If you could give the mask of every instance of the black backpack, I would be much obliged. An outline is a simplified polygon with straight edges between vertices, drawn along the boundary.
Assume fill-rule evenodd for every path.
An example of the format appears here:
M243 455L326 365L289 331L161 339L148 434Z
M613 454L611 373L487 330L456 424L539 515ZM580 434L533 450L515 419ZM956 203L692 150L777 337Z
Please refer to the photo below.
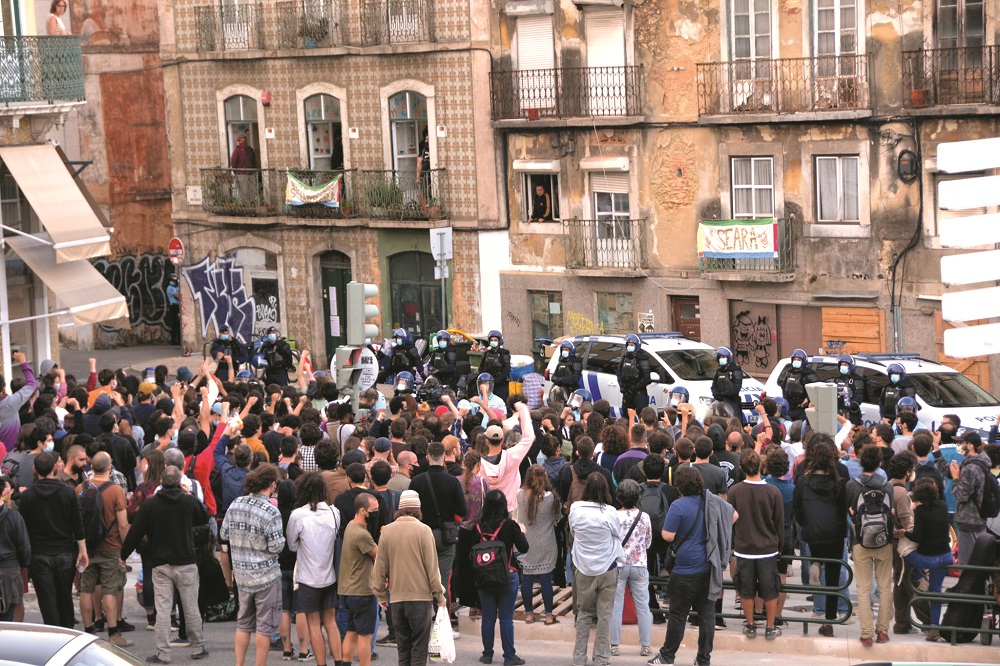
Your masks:
M979 458L970 458L969 462L978 466L984 471L984 484L983 488L982 501L979 507L979 514L982 519L986 520L997 517L1000 513L1000 483L995 475L993 475L988 464Z
M858 543L866 548L877 549L885 546L891 543L892 534L890 526L892 522L889 494L880 488L869 488L865 487L859 496L855 507L854 520Z
M79 495L81 512L85 538L88 554L93 554L104 541L107 536L109 526L104 525L104 505L102 491L115 482L109 481L98 487L91 480Z
M492 534L484 535L477 524L477 530L480 536L480 542L472 546L471 553L471 559L474 581L477 588L489 590L495 590L505 587L510 584L510 575L507 549L504 543L496 538L506 522L505 519Z
M657 536L661 534L665 519L669 506L666 496L665 496L659 483L655 486L651 486L646 483L642 483L642 491L637 506L638 508L649 516L650 521L653 534Z

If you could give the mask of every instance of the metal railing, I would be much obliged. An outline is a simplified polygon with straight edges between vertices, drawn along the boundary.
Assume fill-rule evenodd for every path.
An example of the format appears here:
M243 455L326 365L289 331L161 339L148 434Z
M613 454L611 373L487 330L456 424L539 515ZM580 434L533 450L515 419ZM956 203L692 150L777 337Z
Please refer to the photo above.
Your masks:
M447 215L444 203L447 197L446 169L442 168L424 170L418 179L416 171L398 170L361 170L358 190L362 213L366 216L378 219L429 220L444 219Z
M641 66L618 66L614 67L587 67L498 71L491 74L492 116L494 120L584 117L631 116L641 115Z
M196 48L200 51L219 51L259 49L264 48L263 30L263 14L260 6L254 3L243 4L199 6L195 7L195 18Z
M323 202L307 203L300 205L290 205L287 200L284 189L279 193L284 215L302 218L335 218L356 217L359 213L356 194L357 170L325 171L298 169L283 169L278 171L277 184L279 188L285 188L288 182L288 176L293 176L296 180L313 187L321 187L332 183L339 178L339 182L336 186L337 206L332 206Z
M80 37L75 35L59 36L0 36L0 103L74 101L81 101L85 98L83 66Z
M843 55L804 58L744 60L718 63L701 63L697 65L697 81L699 116L726 114L775 114L835 111L859 111L871 108L869 88L867 55Z
M914 615L914 604L921 602L939 602L945 604L950 608L952 604L969 604L978 606L985 619L985 608L999 605L997 598L986 593L985 586L982 594L965 594L949 592L935 593L914 588L908 566L906 583L912 595L908 603L908 610L911 624L918 629L925 631L936 629L954 646L958 644L958 633L985 634L991 636L1000 635L1000 629L991 624L987 628L985 620L979 628L963 626L922 624ZM963 571L981 571L992 575L995 581L1000 574L1000 567L989 566L951 564L948 568ZM941 620L944 620L944 608L941 608Z
M788 219L778 219L777 238L778 250L777 257L759 258L737 258L731 259L708 257L700 257L699 264L701 273L739 273L762 274L782 274L794 272L795 267L792 222Z
M433 3L429 0L361 0L361 44L365 46L434 41L433 20Z
M928 106L962 104L1000 105L1000 46L992 46L948 48L904 52L904 83L910 94L907 103L914 108Z
M278 208L275 193L278 181L284 184L284 177L279 178L274 169L238 169L216 168L201 168L202 180L202 205L204 210L219 214L237 216L268 216L277 214Z
M340 3L333 0L290 0L276 2L277 32L276 44L280 48L310 48L336 46L345 43L340 16Z
M563 220L564 242L566 261L566 268L597 268L638 269L647 267L647 260L645 251L646 219L609 218L590 220L571 219Z

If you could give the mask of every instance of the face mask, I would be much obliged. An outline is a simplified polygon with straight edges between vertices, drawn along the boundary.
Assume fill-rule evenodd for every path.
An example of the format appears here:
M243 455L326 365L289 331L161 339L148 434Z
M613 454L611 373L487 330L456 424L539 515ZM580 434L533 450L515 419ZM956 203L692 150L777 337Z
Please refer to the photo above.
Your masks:
M895 375L890 375L890 380L893 384L897 383L901 380L901 376L897 374L893 374Z
M228 334L223 334L220 336L222 340L226 340L227 342L230 338L230 335Z
M724 367L728 364L729 360L725 357L722 357L718 359L718 361L719 365Z
M277 335L273 333L272 334L268 334L267 339L271 342L275 342L277 339Z
M403 342L404 341L400 338L395 338L395 343L397 346L402 344Z
M792 361L792 367L795 369L801 369L803 363L799 360L794 360L796 361Z
M491 340L489 343L490 348L494 349L498 348L499 344L499 342L495 340Z
M566 359L570 358L569 357L569 353L568 350L563 350L561 353L561 358Z
M849 374L850 370L848 366L840 366L839 370L841 375L843 376L847 376Z
M48 452L52 452L54 449L54 442L50 440L46 443L45 447L45 451Z
M58 392L61 386L61 384L57 382L55 384L54 382L53 388Z
M636 347L632 345L630 345L626 347L627 354L628 353L633 353L636 351Z
M365 345L370 345L371 343L371 338L365 338Z
M397 384L396 389L396 390L401 391L407 390L407 388L406 384L401 382L402 383Z
M440 349L442 349L446 348L448 343L447 340L439 340L438 345Z

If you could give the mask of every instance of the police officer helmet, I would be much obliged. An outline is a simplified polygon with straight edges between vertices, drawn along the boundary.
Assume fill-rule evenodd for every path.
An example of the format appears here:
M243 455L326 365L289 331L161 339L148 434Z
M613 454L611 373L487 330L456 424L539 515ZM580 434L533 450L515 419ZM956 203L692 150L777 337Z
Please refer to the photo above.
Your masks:
M489 392L492 393L493 391L495 381L493 377L490 373L483 372L478 375L476 382L478 389L483 383L487 383Z
M790 360L800 359L804 363L808 361L808 354L802 349L795 349L790 356Z
M779 413L782 418L787 418L789 413L789 403L785 398L781 397L774 397L773 399L779 409Z
M842 354L838 359L838 366L846 364L848 368L849 373L854 371L856 366L854 358L849 354Z
M264 369L268 367L268 363L263 353L259 353L254 355L251 359L251 364L254 368L259 369Z
M625 336L625 341L626 349L629 344L634 344L637 352L641 347L641 340L638 335L634 334L629 334Z
M592 396L589 390L583 389L576 389L570 397L569 404L574 410L579 410L583 403L592 401Z
M918 404L915 399L909 396L904 396L897 401L896 408L896 412L897 416L904 413L915 413L919 408Z
M493 337L498 339L499 346L503 346L504 342L503 336L501 332L497 330L491 330L488 334L487 339L488 343Z
M251 379L254 375L248 370L240 370L236 375L236 381L247 381Z
M439 330L435 337L438 340L442 340L451 341L451 334L446 330Z
M727 358L727 363L731 363L733 359L733 354L730 348L724 346L720 347L716 350L715 356L717 360L723 358Z
M395 378L396 390L402 392L411 391L414 383L414 377L412 373L407 371L403 371L396 374Z
M402 339L404 341L407 339L408 335L404 328L398 328L393 331L393 337Z
M887 370L887 374L891 377L893 375L899 375L899 382L906 378L906 370L901 364L897 363L893 363L888 366Z
M684 386L677 386L670 390L667 399L669 407L670 406L676 407L682 404L690 402L690 393Z
M572 341L567 340L560 343L559 348L561 354L561 350L568 349L570 357L575 355L575 346Z

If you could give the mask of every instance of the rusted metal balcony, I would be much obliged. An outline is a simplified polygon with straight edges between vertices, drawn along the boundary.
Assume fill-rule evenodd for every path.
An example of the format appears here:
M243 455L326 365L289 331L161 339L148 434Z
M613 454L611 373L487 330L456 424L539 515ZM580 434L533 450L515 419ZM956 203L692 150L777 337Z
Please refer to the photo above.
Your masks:
M811 113L824 112L857 112L871 109L868 74L868 55L845 55L765 60L746 60L718 63L702 63L697 65L697 81L699 116Z
M360 172L359 186L361 210L365 216L377 219L424 220L435 220L447 218L447 212L444 204L447 199L446 172L444 168L424 170L419 177L415 171L401 170L364 170Z
M735 256L731 258L703 256L699 258L700 271L703 275L710 274L714 277L730 276L751 279L755 276L790 274L795 271L793 234L791 219L777 219L776 251L772 257L745 257ZM749 244L734 241L731 248L737 256L740 249L748 249Z
M340 16L340 3L333 0L284 0L275 3L275 13L277 21L277 29L276 40L278 48L313 48L344 45L343 25Z
M618 66L496 71L491 74L492 120L536 120L549 118L603 117L641 116L641 66Z
M904 52L904 83L909 94L906 101L911 108L921 108L929 106L974 104L981 105L1000 105L1000 46L983 46L936 49Z
M563 221L564 241L567 269L629 269L634 270L647 267L647 259L645 253L646 219L609 218L593 220L568 219Z
M278 197L282 207L281 213L290 217L307 218L342 218L355 217L360 214L356 193L357 170L329 171L322 171L299 169L281 169L277 174ZM296 198L295 185L301 184L311 189L309 198L300 202Z
M433 21L433 3L429 0L361 0L361 42L362 46L387 45L405 43L434 42Z
M254 3L242 4L195 6L195 17L196 47L198 51L219 51L264 49L262 8Z
M255 217L277 215L279 207L277 195L279 179L284 185L284 177L279 178L274 169L236 169L219 167L201 169L202 177L202 206L205 211L223 215ZM280 201L283 207L283 197Z

